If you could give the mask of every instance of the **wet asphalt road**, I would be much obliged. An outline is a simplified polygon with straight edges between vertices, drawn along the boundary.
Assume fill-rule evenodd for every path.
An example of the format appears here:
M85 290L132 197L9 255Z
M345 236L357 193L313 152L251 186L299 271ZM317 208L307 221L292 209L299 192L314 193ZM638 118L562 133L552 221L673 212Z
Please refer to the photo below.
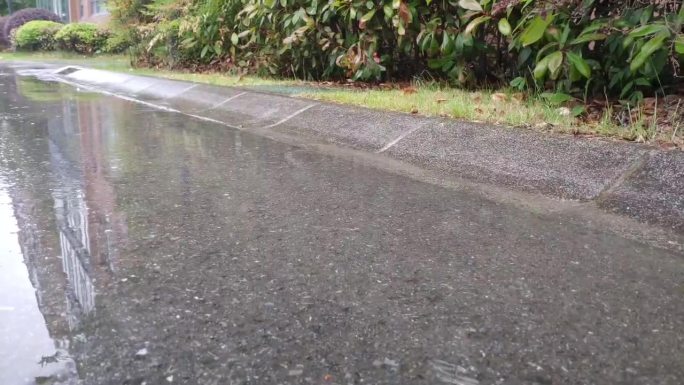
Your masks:
M0 69L0 136L0 292L0 380L0 384L574 384L684 384L684 255L579 224L560 215L539 213L381 171L367 163L306 150L247 133L109 97L79 92L63 85L43 83Z

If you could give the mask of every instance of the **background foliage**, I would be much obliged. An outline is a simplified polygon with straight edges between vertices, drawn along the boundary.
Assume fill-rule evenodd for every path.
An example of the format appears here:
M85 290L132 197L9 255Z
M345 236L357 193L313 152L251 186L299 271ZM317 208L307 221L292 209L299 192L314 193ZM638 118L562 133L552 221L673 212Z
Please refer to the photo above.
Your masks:
M15 37L16 49L32 51L37 50L46 51L55 50L55 34L64 26L60 23L44 20L35 20L27 23L18 28Z
M5 42L10 42L10 37L13 31L16 31L18 28L27 23L34 20L44 20L56 22L60 22L59 16L45 9L27 8L15 12L7 18L0 33L2 34L2 40Z
M55 49L82 54L107 53L121 53L138 44L137 35L137 30L143 21L142 19L126 27L119 27L119 18L111 25L115 28L105 28L92 23L72 23L65 25L59 24L59 16L45 9L25 8L4 17L0 17L0 49L7 48L15 50L36 51L50 51Z
M684 8L679 0L374 0L110 0L110 8L118 28L126 30L135 44L134 57L139 63L155 66L226 69L308 79L348 79L370 81L402 80L417 77L443 80L466 88L508 84L517 89L537 91L556 102L599 95L634 102L655 94L674 93L678 91L684 54Z
M97 25L90 23L73 23L65 26L58 31L54 38L59 48L63 50L86 54L91 54L102 49L107 41L108 33L99 29Z
M35 0L2 0L0 3L0 15L8 15L19 10L26 8L34 7L36 4Z

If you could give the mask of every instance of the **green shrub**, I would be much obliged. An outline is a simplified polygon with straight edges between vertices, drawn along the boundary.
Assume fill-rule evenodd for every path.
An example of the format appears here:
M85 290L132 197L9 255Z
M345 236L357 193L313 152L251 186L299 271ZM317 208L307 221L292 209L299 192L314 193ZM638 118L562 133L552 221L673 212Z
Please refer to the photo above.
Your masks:
M47 51L55 49L55 35L63 26L62 24L51 21L39 20L28 22L17 29L15 37L15 48L19 50L25 50L34 51L36 50Z
M110 33L104 44L103 52L112 54L116 54L124 52L134 45L136 40L135 36L131 30L116 30Z
M439 2L430 0L174 0L111 0L117 3L120 24L133 19L143 41L134 51L142 62L175 66L234 66L242 72L264 72L278 76L317 79L348 79L368 81L382 81L422 77L440 79L465 87L485 87L510 84L513 88L534 90L555 101L606 95L633 103L648 95L676 90L683 78L680 70L684 61L684 5L679 1L644 0L626 2L621 0L452 0Z
M92 54L98 52L103 48L108 36L106 32L99 29L97 25L90 23L73 23L65 26L54 36L58 47L63 50L86 54Z
M25 8L11 14L6 22L4 23L2 31L0 33L5 41L10 41L10 35L20 27L30 21L39 20L45 20L59 22L60 18L59 16L49 10L36 8Z

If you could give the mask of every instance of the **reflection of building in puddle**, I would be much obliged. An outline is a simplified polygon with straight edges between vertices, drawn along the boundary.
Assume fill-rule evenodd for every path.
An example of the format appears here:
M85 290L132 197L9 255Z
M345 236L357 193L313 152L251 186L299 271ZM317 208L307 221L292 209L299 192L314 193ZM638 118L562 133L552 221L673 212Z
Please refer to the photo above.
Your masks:
M88 211L83 194L80 189L80 183L78 170L66 160L58 146L51 143L50 147L51 159L56 178L63 187L53 192L54 205L57 228L59 233L60 247L63 269L68 282L66 295L67 303L67 317L70 330L76 328L84 315L92 311L95 306L95 292L91 277L90 262L88 220Z
M61 104L45 106L49 112L35 122L34 129L10 129L2 134L3 145L13 150L6 154L17 170L13 185L8 188L18 227L17 240L33 289L37 307L47 328L48 347L40 352L43 356L29 361L42 368L67 366L69 371L75 370L75 361L87 361L87 325L96 309L96 286L105 287L114 277L119 249L127 236L127 223L125 215L118 206L117 190L113 182L117 176L118 165L111 162L116 156L109 156L121 145L111 124L117 120L112 116L120 112L124 105L119 108L102 102L65 100ZM36 336L17 333L19 341L32 339ZM9 361L0 351L0 364ZM2 380L2 365L0 365L0 385L8 382ZM53 377L47 383L62 383Z
M45 383L66 385L77 383L76 363L68 354L69 343L66 324L62 317L64 305L63 301L51 301L50 294L46 297L41 295L44 291L36 284L40 282L47 284L54 283L52 275L42 273L60 270L49 268L50 263L45 252L51 250L51 242L54 238L37 229L40 221L36 214L40 212L38 207L24 201L27 196L20 189L4 190L0 180L0 243L2 247L0 254L3 268L0 272L0 304L9 305L0 320L0 384L24 384Z
M115 120L111 115L118 111L95 101L63 101L61 115L48 120L49 147L51 168L59 189L53 192L53 198L64 268L68 281L67 304L70 329L77 327L82 317L95 309L95 292L93 282L95 275L106 282L115 270L115 256L117 252L117 244L124 240L127 233L125 217L116 210L116 192L109 178L111 166L108 154L117 137L111 133L116 131L110 126Z
M67 296L67 300L68 322L71 329L77 327L82 316L94 310L95 304L95 294L93 285L90 277L82 262L83 258L82 254L74 246L70 240L72 237L67 236L64 232L60 232L60 238L62 249L63 263L63 267L70 283L71 290Z
M67 314L69 326L72 330L77 327L83 315L87 314L95 309L95 290L89 272L89 250L87 218L87 209L81 195L77 194L67 198L55 197L55 205L60 241L63 268L69 282L69 290L67 294Z
M59 105L46 105L48 112L36 122L33 130L9 129L3 132L3 146L17 150L6 153L18 171L13 184L8 189L17 222L17 239L40 312L54 346L45 349L42 358L30 362L44 368L67 365L71 371L75 364L69 354L80 357L80 349L85 337L81 328L84 316L95 311L96 297L95 283L105 283L113 278L118 247L127 234L126 218L117 208L117 192L110 179L111 161L107 154L117 139L106 124L114 119L107 115L121 112L107 104L96 102L65 100ZM19 335L17 340L22 344L36 335ZM63 384L55 378L49 378L46 383ZM0 351L0 364L8 361ZM6 383L0 374L0 385ZM47 138L43 129L47 124ZM11 121L0 125L13 125Z

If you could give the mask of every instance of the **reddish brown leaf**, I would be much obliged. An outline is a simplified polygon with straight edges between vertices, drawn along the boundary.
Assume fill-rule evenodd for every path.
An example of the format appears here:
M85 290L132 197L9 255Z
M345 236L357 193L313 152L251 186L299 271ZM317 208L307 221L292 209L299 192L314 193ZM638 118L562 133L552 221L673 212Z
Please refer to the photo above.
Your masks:
M403 88L402 90L405 95L415 94L417 91L417 89L413 87L405 87L407 88Z
M503 101L508 101L508 96L504 93L495 93L491 95L491 99L494 101L498 102Z
M399 11L399 15L400 19L404 22L404 25L408 25L411 21L411 14L409 9L405 2L402 1L400 4Z
M514 93L513 95L512 93L512 98L517 101L519 102L523 102L525 99L525 94L521 93Z

